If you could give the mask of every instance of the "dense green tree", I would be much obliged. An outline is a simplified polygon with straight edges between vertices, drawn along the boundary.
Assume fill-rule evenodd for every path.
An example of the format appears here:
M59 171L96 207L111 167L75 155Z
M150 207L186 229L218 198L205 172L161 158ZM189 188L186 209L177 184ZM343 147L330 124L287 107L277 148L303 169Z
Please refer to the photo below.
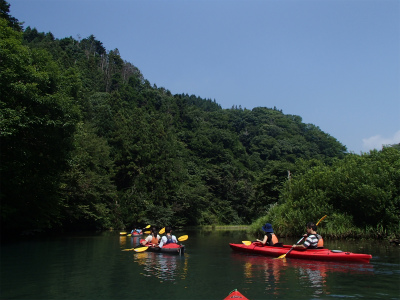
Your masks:
M263 219L273 220L282 234L301 234L306 220L317 220L326 213L330 216L326 228L332 236L357 236L361 230L368 232L373 236L385 236L389 234L399 234L400 208L400 151L393 147L387 147L380 151L375 150L361 155L348 155L342 160L336 160L330 166L317 161L313 163L302 161L298 167L298 173L286 182L281 194L280 204L273 207Z
M64 228L94 228L98 229L115 227L121 224L117 218L116 189L112 181L113 169L113 163L110 157L110 148L105 139L96 135L93 126L81 123L78 127L78 129L74 136L74 149L71 154L67 171L63 174L60 188L60 192L62 200L62 216Z
M4 0L0 0L0 18L6 20L8 26L15 30L20 31L22 30L22 24L14 17L9 14L10 10L10 4L8 3Z
M4 19L0 19L0 83L1 97L0 101L1 155L1 207L2 229L17 227L25 228L50 226L57 221L60 202L56 193L60 174L65 168L70 149L72 149L71 137L74 133L79 114L73 94L61 87L66 84L79 86L79 82L75 82L70 78L64 77L47 52L43 50L30 49L22 44L22 33L16 31L9 27Z

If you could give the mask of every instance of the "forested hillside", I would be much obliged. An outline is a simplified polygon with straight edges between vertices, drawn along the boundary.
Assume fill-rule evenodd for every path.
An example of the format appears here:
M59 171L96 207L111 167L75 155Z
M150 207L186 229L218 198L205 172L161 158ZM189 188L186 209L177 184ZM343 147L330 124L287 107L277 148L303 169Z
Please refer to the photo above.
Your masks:
M69 37L57 39L50 33L42 33L29 26L23 29L18 20L9 15L8 3L1 0L0 38L1 144L1 231L41 228L86 229L123 228L136 224L175 225L226 224L247 224L266 214L271 205L278 201L281 187L288 179L288 171L294 172L299 168L296 160L316 160L327 166L346 156L346 148L333 137L311 124L304 124L300 116L286 115L276 108L222 109L216 101L186 94L172 95L168 88L153 86L132 63L123 60L117 49L107 50L93 35L80 40Z

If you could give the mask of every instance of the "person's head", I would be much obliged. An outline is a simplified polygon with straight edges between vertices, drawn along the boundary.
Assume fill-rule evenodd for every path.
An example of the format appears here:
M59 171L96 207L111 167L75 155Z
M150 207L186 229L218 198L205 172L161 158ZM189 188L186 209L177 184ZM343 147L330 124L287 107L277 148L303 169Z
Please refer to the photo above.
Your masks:
M310 223L307 223L306 228L309 230L317 231L315 230L317 230L317 226L312 222L308 222Z
M172 231L172 230L171 226L167 226L166 225L165 230L166 235L167 233L171 233Z
M266 233L273 233L273 229L271 224L270 223L266 223L263 227L262 225L262 230Z
M153 236L157 236L158 232L156 228L157 227L152 227L151 232Z

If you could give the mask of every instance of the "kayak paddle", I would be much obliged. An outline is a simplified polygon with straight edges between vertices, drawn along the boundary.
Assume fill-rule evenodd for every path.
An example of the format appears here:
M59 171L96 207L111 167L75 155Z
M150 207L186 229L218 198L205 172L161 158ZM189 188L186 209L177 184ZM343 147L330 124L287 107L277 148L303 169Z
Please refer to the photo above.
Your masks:
M184 236L180 236L178 239L178 241L183 242L181 241L186 241L188 239L188 235L182 235Z
M120 235L126 235L128 233L126 232L120 232Z
M286 255L290 253L294 248L292 245L292 248L286 253L278 257L278 259L282 259L286 257ZM317 225L328 216L326 215L322 217L316 224ZM299 244L304 238L304 236L295 244L295 245Z
M250 241L242 241L243 244L247 246L251 245L253 243Z
M278 257L278 259L282 259L286 257L286 255L290 253L294 248L292 245L292 248L286 253ZM304 236L299 240L297 241L296 245L300 243L304 238Z
M163 228L159 231L159 234L164 234L165 232L165 227Z
M148 249L147 245L146 247L141 247L132 249L136 252L143 252L147 250Z

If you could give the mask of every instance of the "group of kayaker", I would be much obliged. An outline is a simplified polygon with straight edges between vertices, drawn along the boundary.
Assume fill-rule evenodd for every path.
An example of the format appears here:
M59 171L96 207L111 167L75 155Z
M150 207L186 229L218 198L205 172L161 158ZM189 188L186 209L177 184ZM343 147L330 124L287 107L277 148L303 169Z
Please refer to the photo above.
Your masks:
M317 226L313 222L309 222L306 226L307 233L302 237L306 238L304 243L300 245L296 244L293 245L293 248L300 249L310 249L323 248L323 240L322 236L317 233ZM263 230L265 234L263 240L256 240L264 245L271 246L277 245L279 241L277 236L275 235L271 224L267 223L262 226L262 231Z
M151 246L156 247L163 248L164 245L172 243L178 243L178 241L175 235L172 235L172 229L170 226L166 226L168 227L165 227L165 235L161 238L159 234L159 233L155 227L152 227L151 234L141 241L141 244L144 246L151 244Z

